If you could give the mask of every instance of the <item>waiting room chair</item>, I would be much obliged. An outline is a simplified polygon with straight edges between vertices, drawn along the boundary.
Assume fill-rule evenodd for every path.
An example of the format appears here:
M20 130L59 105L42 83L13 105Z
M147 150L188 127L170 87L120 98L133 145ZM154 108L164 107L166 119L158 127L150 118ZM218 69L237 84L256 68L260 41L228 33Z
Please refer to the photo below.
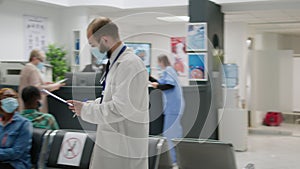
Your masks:
M237 169L233 148L232 144L224 143L214 140L190 139L185 139L182 138L178 139L172 139L173 143L174 143L177 156L177 164L180 169Z
M79 130L73 131L75 130L55 130L50 134L49 143L49 147L48 145L49 150L45 162L46 168L51 169L60 169L64 168L81 169L88 169L91 157L93 150L96 134L93 130L93 132L87 132ZM64 136L67 132L75 132L88 133L88 138L87 136L86 140L82 154L80 164L78 167L58 164L57 163L60 151Z
M84 146L83 152L80 163L79 167L57 164L59 154L63 140L64 136L67 132L79 132L84 133L84 131L78 130L53 130L55 131L50 130L46 131L43 137L43 141L39 143L35 142L35 147L39 147L41 150L40 154L38 158L38 164L36 168L42 169L46 168L47 169L62 169L67 168L84 169L88 169L90 161L96 135L95 131L87 132L88 136ZM149 146L148 144L149 152L149 169L172 169L172 165L167 143L166 138L162 137L149 137ZM37 130L35 135L44 133L38 130ZM40 143L43 146L39 146Z
M50 130L38 128L33 128L32 141L32 146L30 151L31 157L32 168L33 168L37 169L39 165L38 164L38 163L40 159L40 155L43 154L42 150L42 146L47 138L47 137L51 132Z

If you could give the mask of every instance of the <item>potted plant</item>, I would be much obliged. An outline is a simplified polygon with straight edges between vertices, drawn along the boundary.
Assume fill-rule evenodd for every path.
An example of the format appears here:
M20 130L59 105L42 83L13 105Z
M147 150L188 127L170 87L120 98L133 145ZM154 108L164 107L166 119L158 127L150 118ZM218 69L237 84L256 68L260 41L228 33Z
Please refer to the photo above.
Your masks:
M49 46L48 44L48 51L46 52L47 60L53 67L52 72L52 80L54 81L58 81L64 79L65 75L66 72L70 71L70 67L67 64L66 57L65 59L67 52L61 47L59 47L54 44L50 44Z

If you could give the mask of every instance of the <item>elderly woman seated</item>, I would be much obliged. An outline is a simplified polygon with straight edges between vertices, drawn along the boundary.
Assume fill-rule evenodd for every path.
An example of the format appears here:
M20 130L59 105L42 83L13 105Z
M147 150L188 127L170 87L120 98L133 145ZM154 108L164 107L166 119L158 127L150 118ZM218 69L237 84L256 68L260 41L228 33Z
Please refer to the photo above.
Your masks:
M0 169L31 169L30 153L32 136L32 126L30 121L20 115L16 112L19 106L17 98L17 93L12 89L6 88L0 89Z

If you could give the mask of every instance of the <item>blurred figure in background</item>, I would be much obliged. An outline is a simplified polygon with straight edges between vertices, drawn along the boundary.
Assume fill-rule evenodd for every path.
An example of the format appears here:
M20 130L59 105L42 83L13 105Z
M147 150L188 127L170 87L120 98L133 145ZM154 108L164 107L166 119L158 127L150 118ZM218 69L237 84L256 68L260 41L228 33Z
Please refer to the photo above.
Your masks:
M107 61L108 60L104 58L107 56L102 56L103 54L99 52L99 55L98 52L93 50L92 48L91 50L91 61L92 63L85 66L85 68L81 71L84 72L94 72L98 73L98 72L102 74L105 70L106 65ZM100 55L100 57L98 57L96 56Z
M31 121L33 125L34 128L41 128L55 130L59 129L59 127L53 115L44 113L38 111L41 106L42 106L41 99L41 94L38 88L37 88L33 86L27 86L29 87L25 87L22 92L22 99L24 103L24 110L22 110L21 115L25 117Z
M177 73L173 68L170 63L168 57L165 55L159 55L158 58L158 66L163 70L161 77L157 80L150 76L150 80L153 88L162 89L164 96L163 95L164 109L164 118L163 135L167 138L169 146L173 147L173 142L172 144L171 139L176 138L182 138L182 132L181 119L184 108L184 101L181 87L178 80ZM170 151L173 163L176 163L176 158L175 149L173 148Z
M19 93L19 97L21 98L22 89L28 86L34 86L40 89L45 89L51 91L57 90L62 86L65 84L54 83L52 82L45 82L41 73L45 70L43 61L44 62L46 58L45 54L41 51L37 50L32 50L30 54L29 61L22 70L20 74L20 82L18 91ZM48 113L48 109L47 98L43 93L41 101L42 100L43 107L39 110L44 113ZM24 108L22 99L21 101L20 99L20 112Z
M8 88L4 88L0 90L0 149L0 169L30 169L31 167L30 153L32 138L32 126L29 120L28 120L17 113L16 112L19 106L17 98L17 93L12 89Z

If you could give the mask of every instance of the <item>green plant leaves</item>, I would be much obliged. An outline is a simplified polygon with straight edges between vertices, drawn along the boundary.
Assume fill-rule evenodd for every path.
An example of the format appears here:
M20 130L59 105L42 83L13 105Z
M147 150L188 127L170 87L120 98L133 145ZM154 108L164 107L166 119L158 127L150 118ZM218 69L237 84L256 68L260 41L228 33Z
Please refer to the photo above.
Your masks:
M59 47L54 44L50 44L49 46L48 44L48 50L46 54L47 58L47 60L53 67L52 72L53 76L52 77L53 81L58 81L64 78L66 72L70 71L70 66L68 65L66 60L65 57L67 53L62 47Z

